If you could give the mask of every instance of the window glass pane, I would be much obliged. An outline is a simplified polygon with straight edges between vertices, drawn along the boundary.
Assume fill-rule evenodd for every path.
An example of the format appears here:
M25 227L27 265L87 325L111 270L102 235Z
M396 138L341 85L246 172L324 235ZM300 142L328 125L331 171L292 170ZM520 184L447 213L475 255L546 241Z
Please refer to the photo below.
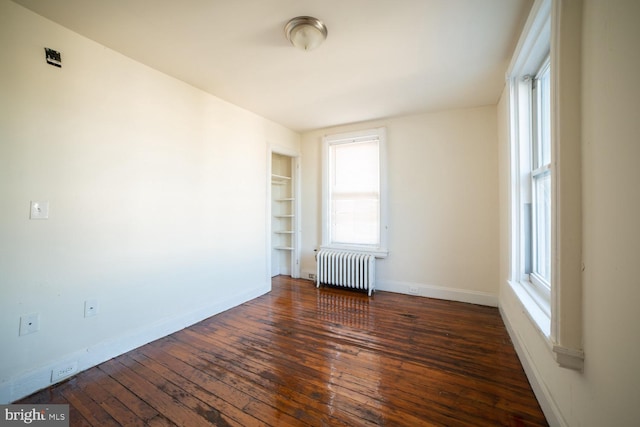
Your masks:
M333 144L329 146L330 164L330 238L332 243L364 245L378 245L380 241L380 221L379 190L380 186L379 157L379 141L371 141Z
M346 199L344 200L335 200L333 204L333 211L332 213L333 223L331 228L332 232L332 241L335 243L348 244L377 245L379 241L379 207L377 199Z
M550 114L550 67L546 66L542 71L538 78L539 114L538 120L539 122L539 135L538 139L539 149L539 162L535 167L540 167L551 162L551 137Z
M546 280L547 284L551 282L551 246L550 242L551 230L551 174L547 172L534 177L535 207L535 237L536 241L535 250L535 259L534 272Z
M332 145L334 164L334 173L333 192L372 192L377 193L378 189L379 175L378 167L379 163L378 158L378 141L369 141L371 142L353 143Z

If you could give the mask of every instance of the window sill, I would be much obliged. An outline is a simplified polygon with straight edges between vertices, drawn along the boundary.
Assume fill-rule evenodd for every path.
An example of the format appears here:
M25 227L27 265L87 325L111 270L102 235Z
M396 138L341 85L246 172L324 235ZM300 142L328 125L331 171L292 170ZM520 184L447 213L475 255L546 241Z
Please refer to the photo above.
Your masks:
M514 281L508 281L509 284L523 306L528 316L549 344L551 346L550 336L551 326L551 321L550 317L540 306L525 287L526 285L520 282Z
M361 246L353 245L322 245L319 249L338 250L350 252L367 253L373 255L377 258L386 258L388 255L388 250L380 248L370 248Z
M565 347L554 343L551 338L551 320L550 315L545 312L531 295L531 294L526 288L527 284L515 281L508 282L523 307L526 314L539 332L551 351L555 360L561 367L578 371L582 371L584 364L584 351Z
M584 366L584 353L582 350L578 350L565 347L558 345L553 345L553 350L555 359L558 364L562 367L579 371L582 371Z

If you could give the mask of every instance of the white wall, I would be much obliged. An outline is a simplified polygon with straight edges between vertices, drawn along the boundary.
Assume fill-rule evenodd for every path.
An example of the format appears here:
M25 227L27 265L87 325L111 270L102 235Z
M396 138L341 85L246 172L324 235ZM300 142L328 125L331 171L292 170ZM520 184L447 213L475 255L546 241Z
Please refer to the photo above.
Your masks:
M485 107L410 116L308 132L302 135L303 206L302 211L302 277L315 270L313 251L321 242L321 142L322 135L387 126L389 198L389 257L377 262L377 289L408 293L410 286L418 288L419 295L497 305L498 283L498 188L496 107Z
M0 403L11 401L49 384L51 367L76 361L82 369L258 295L270 289L266 242L267 216L267 143L299 149L300 135L142 65L44 19L6 0L0 1L0 47L4 58L0 73L0 333ZM33 312L41 314L41 331L18 337L19 316ZM29 220L29 200L49 200L51 217L47 220ZM44 46L62 51L63 66L59 69L45 64ZM98 316L83 318L84 300L94 297L100 303Z
M583 224L582 229L584 270L582 278L583 288L583 339L585 358L584 373L558 367L550 351L522 310L506 283L508 265L501 263L501 287L500 303L530 376L553 424L572 426L636 426L640 417L640 400L638 396L640 348L639 330L640 320L640 284L636 270L640 252L640 226L638 221L640 209L640 169L637 164L640 157L638 102L640 94L636 73L640 67L640 25L640 3L634 0L618 1L585 0L583 9L582 84L582 154ZM507 111L504 94L499 108L501 141L500 153L504 153L507 140L505 123ZM508 158L501 154L501 176L508 172ZM508 202L501 197L501 218L508 217ZM501 239L501 258L508 256L507 239ZM501 236L508 232L508 222L501 221Z

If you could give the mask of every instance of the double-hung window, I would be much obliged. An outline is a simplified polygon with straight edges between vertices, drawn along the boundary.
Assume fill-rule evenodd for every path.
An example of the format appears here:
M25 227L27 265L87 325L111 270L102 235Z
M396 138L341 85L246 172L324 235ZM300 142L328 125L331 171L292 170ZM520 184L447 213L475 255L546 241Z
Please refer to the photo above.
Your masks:
M514 249L513 281L518 282L534 303L532 312L538 312L542 315L534 315L541 329L548 335L550 331L550 298L552 282L552 190L553 170L551 158L550 96L550 73L551 65L548 56L529 74L517 77L512 89L514 93L517 137L513 146L514 182L512 199L514 203Z
M371 252L379 256L386 256L385 173L385 128L379 128L358 132L326 136L323 141L324 160L323 183L323 247Z
M510 181L510 229L511 251L509 284L529 316L551 346L555 357L560 366L582 370L584 355L582 350L581 265L581 210L580 115L576 113L580 108L580 29L581 3L556 0L535 0L507 73L509 85Z
M551 37L550 1L539 1L535 20L529 21L528 32L525 38L521 40L519 53L513 60L508 73L510 90L511 170L511 236L512 240L511 279L512 287L541 331L549 338L551 331L551 297L553 282L553 201L552 194L554 186L553 148L551 118L551 74L553 65L550 59Z

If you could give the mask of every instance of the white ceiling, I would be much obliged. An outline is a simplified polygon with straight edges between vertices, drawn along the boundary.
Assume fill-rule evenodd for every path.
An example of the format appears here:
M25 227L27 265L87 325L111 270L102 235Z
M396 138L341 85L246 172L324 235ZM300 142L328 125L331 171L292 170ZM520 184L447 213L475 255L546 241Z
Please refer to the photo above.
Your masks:
M386 117L448 109L496 104L504 84L504 73L532 1L525 0L13 0L18 3L70 29L151 67L297 131L302 131ZM292 47L284 36L283 27L289 19L301 15L314 16L324 21L328 29L327 41L314 51L304 52Z

